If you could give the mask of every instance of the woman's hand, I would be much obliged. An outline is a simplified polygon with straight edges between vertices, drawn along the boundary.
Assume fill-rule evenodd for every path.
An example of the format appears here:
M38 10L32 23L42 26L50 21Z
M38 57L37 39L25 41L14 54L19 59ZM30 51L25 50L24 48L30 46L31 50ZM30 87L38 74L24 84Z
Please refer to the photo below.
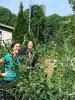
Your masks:
M1 73L1 76L8 76L9 74L9 72L4 72L6 73Z

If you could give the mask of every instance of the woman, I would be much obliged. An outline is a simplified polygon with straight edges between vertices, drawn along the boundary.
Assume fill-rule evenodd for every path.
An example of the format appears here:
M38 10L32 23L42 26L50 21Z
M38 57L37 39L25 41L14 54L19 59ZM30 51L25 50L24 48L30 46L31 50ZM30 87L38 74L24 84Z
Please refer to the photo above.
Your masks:
M28 41L26 53L26 59L28 59L28 65L32 67L35 67L36 62L37 64L38 55L36 51L35 51L33 47L34 47L33 42L32 41Z
M20 51L20 43L18 42L16 42L11 45L12 50L11 54L9 51L3 58L0 59L0 63L4 62L4 69L5 73L1 73L2 76L4 76L4 81L9 82L7 81L12 81L16 79L16 65L21 63L19 61L17 57L17 56ZM8 75L6 74L9 73Z
M18 42L16 42L11 45L12 52L8 52L4 57L0 59L0 63L4 62L4 73L1 73L0 71L0 75L5 77L4 78L4 80L3 78L0 82L2 86L8 86L10 82L11 84L16 78L16 68L19 63L20 65L20 63L17 56L20 51L20 43ZM0 100L2 100L3 97L4 100L8 100L9 99L5 96L7 95L6 91L1 91L0 89ZM11 97L11 100L15 100L13 98L15 97ZM12 85L13 85L13 84L12 83Z

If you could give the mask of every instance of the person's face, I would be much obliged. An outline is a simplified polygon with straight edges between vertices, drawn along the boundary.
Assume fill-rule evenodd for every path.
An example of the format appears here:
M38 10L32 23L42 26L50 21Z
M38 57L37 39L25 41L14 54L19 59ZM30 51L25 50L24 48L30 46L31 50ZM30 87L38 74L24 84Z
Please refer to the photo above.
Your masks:
M32 50L33 46L33 45L32 41L29 41L27 46L29 50Z
M13 52L16 54L18 54L20 52L21 48L20 43L16 43L13 48Z

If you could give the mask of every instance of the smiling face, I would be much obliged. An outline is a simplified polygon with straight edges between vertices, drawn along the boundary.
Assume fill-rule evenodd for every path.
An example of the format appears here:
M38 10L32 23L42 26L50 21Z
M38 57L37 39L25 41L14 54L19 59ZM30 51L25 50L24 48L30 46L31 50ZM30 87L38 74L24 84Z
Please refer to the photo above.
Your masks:
M15 45L14 43L13 50L14 54L18 54L20 52L21 48L20 43L16 43Z
M29 41L27 46L29 50L32 50L33 48L33 42L31 41Z

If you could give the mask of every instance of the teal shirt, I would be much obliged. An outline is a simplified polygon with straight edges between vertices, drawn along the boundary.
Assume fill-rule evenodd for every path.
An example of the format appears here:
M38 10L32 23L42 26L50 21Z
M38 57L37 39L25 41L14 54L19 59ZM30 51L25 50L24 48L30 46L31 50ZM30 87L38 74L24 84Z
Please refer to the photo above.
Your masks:
M8 76L4 76L4 80L7 81L11 81L15 80L16 76L16 66L13 61L12 59L12 55L9 53L7 54L6 54L4 58L5 62L5 66L4 70L5 72L9 72L9 75ZM13 58L16 64L19 64L20 63L17 57L18 56L14 56Z

